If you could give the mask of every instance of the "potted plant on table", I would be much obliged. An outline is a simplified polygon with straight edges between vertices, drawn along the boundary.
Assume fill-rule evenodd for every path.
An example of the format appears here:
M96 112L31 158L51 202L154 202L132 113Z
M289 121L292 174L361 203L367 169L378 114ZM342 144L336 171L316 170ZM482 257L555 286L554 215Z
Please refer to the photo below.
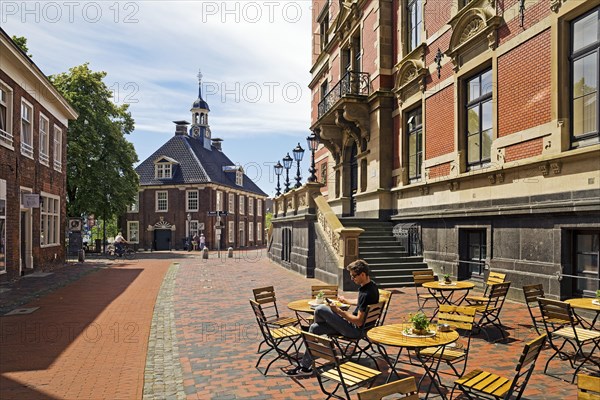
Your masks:
M415 314L411 314L409 320L412 324L413 328L412 329L412 333L416 335L426 335L428 332L428 328L430 323L429 320L424 313L420 312Z
M316 304L323 304L325 298L325 294L323 290L322 290L317 293L316 298L315 300Z
M448 284L452 283L451 276L450 274L445 274L443 275L444 281L447 285Z

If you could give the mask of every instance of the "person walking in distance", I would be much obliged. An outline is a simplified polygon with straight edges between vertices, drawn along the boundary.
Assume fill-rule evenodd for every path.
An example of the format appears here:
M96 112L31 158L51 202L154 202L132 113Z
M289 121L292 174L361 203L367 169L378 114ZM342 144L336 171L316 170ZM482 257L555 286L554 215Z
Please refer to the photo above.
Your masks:
M367 262L361 259L348 264L347 269L351 278L356 284L360 286L357 299L348 299L343 296L337 296L340 302L356 306L354 311L344 311L333 304L327 305L318 305L314 312L314 321L309 328L309 332L318 335L342 335L349 338L359 338L362 334L360 327L364 320L368 306L379 302L379 292L376 284L370 278L370 270ZM287 371L286 374L291 376L296 375L308 375L312 374L312 359L309 353L305 352L299 366Z
M202 232L199 239L200 249L201 250L203 250L205 247L206 241L205 237L203 233Z

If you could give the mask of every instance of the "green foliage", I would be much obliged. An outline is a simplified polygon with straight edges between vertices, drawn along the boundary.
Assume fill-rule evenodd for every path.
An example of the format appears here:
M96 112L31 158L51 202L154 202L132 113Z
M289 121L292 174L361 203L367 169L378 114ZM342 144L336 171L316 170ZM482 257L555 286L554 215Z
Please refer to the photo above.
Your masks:
M415 314L410 314L410 316L409 320L412 324L414 329L417 330L425 330L428 328L430 323L428 318L426 317L424 313L420 312L419 312Z
M600 290L597 290L596 293L596 297L599 298L600 298Z
M103 81L107 73L91 71L87 63L71 68L68 73L62 73L49 77L56 88L66 98L79 114L78 120L69 123L67 147L67 199L68 215L94 214L100 219L109 219L125 211L127 205L132 204L138 191L139 179L132 165L139 160L132 144L124 136L134 131L134 122L126 104L118 106L111 101L112 93Z
M316 296L316 298L324 298L325 296L325 294L323 290L322 290L318 292Z
M13 35L11 39L17 46L18 47L30 58L34 57L30 54L28 54L29 48L28 50L27 42L27 38L23 36L19 37Z
M271 225L271 221L273 217L273 213L271 212L267 212L265 215L265 229L267 230L269 229Z

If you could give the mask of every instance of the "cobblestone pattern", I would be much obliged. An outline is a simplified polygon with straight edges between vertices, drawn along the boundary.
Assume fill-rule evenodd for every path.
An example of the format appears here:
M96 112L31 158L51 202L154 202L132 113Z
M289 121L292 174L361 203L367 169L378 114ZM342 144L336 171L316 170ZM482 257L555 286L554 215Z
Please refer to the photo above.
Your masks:
M173 296L175 288L175 278L179 269L179 263L173 263L166 274L157 297L152 320L148 345L148 349L144 380L143 399L148 400L182 399L186 397L183 387L183 378L179 355L174 314Z

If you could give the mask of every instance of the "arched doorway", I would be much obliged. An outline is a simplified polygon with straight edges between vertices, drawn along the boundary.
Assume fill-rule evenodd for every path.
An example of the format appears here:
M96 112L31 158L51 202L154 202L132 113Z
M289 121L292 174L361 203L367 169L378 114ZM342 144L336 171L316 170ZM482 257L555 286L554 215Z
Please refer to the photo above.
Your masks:
M354 217L356 210L356 195L358 188L358 169L357 150L357 146L355 142L351 148L350 163L350 210L349 215Z

